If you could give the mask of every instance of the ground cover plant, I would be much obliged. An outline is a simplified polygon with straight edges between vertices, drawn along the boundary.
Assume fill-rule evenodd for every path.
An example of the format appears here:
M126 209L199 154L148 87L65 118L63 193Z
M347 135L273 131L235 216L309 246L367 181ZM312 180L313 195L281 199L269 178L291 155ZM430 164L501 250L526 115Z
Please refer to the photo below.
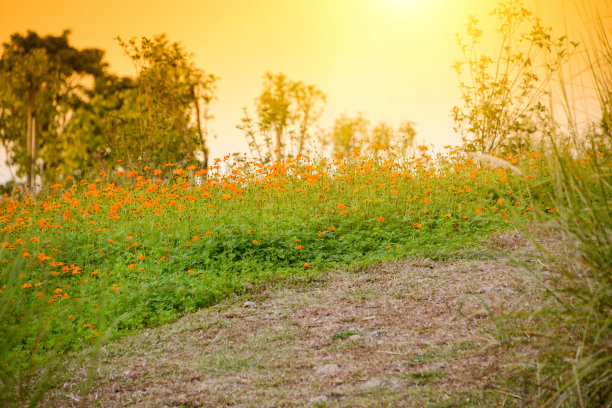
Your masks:
M531 210L524 200L529 181L543 178L543 155L536 153L509 156L516 166L515 170L478 163L458 151L447 149L445 154L432 154L423 146L419 154L402 159L376 160L355 150L350 156L338 154L333 162L317 162L304 157L263 165L256 162L220 161L206 173L193 167L133 170L128 168L51 186L34 197L25 191L2 200L2 337L3 381L51 349L61 352L95 342L102 334L107 340L143 327L165 323L184 313L212 304L229 295L243 290L246 283L284 274L310 272L339 265L388 259L414 254L446 258L457 249L478 245L478 239L529 220ZM47 328L41 336L41 323Z

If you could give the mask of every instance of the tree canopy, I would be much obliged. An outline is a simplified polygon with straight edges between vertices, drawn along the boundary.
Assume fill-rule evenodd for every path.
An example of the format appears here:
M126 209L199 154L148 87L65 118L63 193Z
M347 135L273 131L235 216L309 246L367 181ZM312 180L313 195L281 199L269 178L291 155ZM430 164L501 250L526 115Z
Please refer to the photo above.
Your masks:
M141 167L198 160L204 168L208 163L207 132L206 121L211 117L208 107L214 96L217 77L196 67L191 54L187 53L179 43L169 41L165 35L124 41L118 38L118 42L135 66L135 78L119 76L109 73L103 50L92 48L78 49L69 42L70 30L65 30L60 36L41 36L30 30L24 35L16 33L4 44L0 58L0 141L8 153L8 165L18 166L18 176L26 176L27 184L32 185L38 175L49 181L78 176L96 167L105 170L111 162L122 160L125 165Z

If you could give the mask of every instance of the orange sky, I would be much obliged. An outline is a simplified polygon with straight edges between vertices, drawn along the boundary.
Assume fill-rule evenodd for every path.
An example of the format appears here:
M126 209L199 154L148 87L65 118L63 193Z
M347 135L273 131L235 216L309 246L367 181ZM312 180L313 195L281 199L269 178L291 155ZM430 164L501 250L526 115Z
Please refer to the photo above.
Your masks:
M453 134L450 108L459 101L456 75L450 65L460 57L454 33L463 32L468 14L484 17L498 3L494 0L176 0L172 2L159 0L109 0L105 1L75 0L0 0L0 42L7 41L11 33L32 29L40 34L60 34L65 27L74 30L70 40L76 47L98 47L104 49L112 72L133 75L133 68L113 38L119 36L125 39L135 36L150 36L165 32L171 41L180 41L195 57L196 65L220 77L216 102L210 107L215 118L209 125L218 138L210 142L213 157L247 149L243 136L235 127L241 116L242 106L253 107L253 101L261 89L261 77L265 71L283 72L293 79L315 84L329 96L320 124L328 127L341 112L363 112L370 121L386 120L395 125L406 119L416 121L417 141L439 145L459 142L459 137ZM580 30L574 0L527 0L526 4L549 24L564 32L567 20L570 31ZM610 0L578 0L587 3L610 3Z

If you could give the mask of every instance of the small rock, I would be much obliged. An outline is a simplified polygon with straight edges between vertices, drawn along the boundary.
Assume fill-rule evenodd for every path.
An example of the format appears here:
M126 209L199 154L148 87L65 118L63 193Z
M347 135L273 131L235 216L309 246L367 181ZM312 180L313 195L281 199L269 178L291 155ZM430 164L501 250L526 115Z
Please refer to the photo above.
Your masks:
M257 304L256 303L251 301L248 301L243 304L243 305L244 308L248 308L253 307Z
M330 399L325 395L319 395L319 396L312 398L310 401L311 404L324 403L325 403Z
M341 370L342 366L339 364L324 364L326 365L322 365L315 368L315 372L316 374L321 376L332 375L336 374Z
M365 391L380 387L381 383L381 380L377 378L370 378L370 379L366 381L359 386L360 391Z

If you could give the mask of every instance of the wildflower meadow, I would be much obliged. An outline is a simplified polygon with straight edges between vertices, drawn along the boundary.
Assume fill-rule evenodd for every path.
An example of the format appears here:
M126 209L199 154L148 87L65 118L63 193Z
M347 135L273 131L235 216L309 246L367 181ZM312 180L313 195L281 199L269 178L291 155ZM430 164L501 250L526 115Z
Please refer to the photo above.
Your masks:
M3 355L5 369L20 364L25 354L43 351L58 341L52 334L42 343L23 326L22 317L25 310L50 309L44 318L53 320L50 328L68 348L84 346L103 333L112 338L143 327L168 322L181 314L206 306L240 290L245 283L289 273L301 273L361 262L376 261L416 254L442 258L479 244L479 239L530 220L529 183L543 178L543 156L537 153L510 155L511 169L476 162L458 151L447 149L444 154L430 154L424 145L419 155L378 161L355 150L350 156L337 154L333 162L317 162L305 156L265 165L252 161L221 160L206 172L193 167L177 168L169 164L162 169L124 170L98 174L79 182L52 185L35 199L26 192L2 200L2 269L13 273L3 284L2 295L7 301L3 310L3 337L14 338L16 328L23 332ZM35 317L27 325L36 328L39 323Z

